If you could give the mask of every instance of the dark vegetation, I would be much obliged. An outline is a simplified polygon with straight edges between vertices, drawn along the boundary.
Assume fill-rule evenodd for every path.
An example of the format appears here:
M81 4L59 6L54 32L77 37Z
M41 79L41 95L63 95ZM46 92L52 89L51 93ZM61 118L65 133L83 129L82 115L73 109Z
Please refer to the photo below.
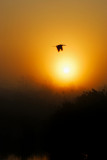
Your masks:
M28 96L17 93L12 94L8 93L9 94L0 93L0 155L14 154L18 156L26 157L35 154L48 154L50 157L50 159L74 159L72 160L86 159L88 154L88 159L107 159L106 153L107 145L107 101L107 91L104 89L100 91L97 91L93 89L91 91L85 92L80 96L76 98L74 102L67 101L63 103L61 108L59 108L51 114L44 118L39 119L39 112L45 112L45 109L40 111L39 104L37 103L37 99L33 99ZM32 109L33 107L38 108L34 113ZM27 110L18 109L19 106ZM32 95L29 96L32 97Z

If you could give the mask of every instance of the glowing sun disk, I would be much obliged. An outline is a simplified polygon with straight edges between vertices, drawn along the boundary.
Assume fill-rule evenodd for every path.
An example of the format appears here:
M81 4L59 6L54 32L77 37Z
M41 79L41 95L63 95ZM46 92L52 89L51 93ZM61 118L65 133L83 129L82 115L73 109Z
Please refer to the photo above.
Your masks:
M72 58L71 60L69 57L62 56L64 57L62 57L60 56L55 63L53 70L54 69L53 79L55 83L56 80L57 85L61 86L65 85L64 86L66 85L67 86L71 84L72 83L76 82L78 75L78 64L76 60Z
M70 70L68 69L70 68L66 67L64 69L64 73L67 74L68 74Z

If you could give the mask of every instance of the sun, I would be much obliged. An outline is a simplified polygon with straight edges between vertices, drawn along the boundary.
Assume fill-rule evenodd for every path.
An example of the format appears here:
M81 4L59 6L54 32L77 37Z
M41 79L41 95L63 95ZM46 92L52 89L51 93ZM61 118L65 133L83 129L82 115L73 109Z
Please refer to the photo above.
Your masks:
M68 67L64 67L64 73L67 74L70 72L70 68Z
M54 78L53 78L55 82L56 80L56 84L64 86L67 85L71 84L71 83L76 81L78 73L78 66L77 62L73 59L71 59L67 57L60 57L57 61L57 63L55 63L54 68L54 75L53 73Z

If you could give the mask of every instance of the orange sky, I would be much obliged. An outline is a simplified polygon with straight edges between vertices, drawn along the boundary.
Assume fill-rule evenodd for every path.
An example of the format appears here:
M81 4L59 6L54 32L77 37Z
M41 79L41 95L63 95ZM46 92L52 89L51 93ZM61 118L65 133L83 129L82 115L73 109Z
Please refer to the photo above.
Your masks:
M76 1L68 0L56 0L52 1L48 0L5 0L1 0L0 3L0 74L0 78L2 82L9 81L13 82L17 81L22 77L27 77L27 79L33 79L33 81L43 84L56 87L65 86L82 86L86 88L91 88L102 87L107 84L107 19L107 0L74 0ZM64 47L64 51L58 54L56 47L51 47L61 43L68 45ZM69 67L69 73L64 73L64 68Z

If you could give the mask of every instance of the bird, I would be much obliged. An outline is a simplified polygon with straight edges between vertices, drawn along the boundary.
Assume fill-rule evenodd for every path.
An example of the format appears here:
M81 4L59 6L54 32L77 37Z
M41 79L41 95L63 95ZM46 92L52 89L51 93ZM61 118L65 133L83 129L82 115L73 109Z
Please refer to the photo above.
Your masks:
M57 48L58 52L63 51L63 46L67 46L63 44L58 44L60 45L53 46Z

